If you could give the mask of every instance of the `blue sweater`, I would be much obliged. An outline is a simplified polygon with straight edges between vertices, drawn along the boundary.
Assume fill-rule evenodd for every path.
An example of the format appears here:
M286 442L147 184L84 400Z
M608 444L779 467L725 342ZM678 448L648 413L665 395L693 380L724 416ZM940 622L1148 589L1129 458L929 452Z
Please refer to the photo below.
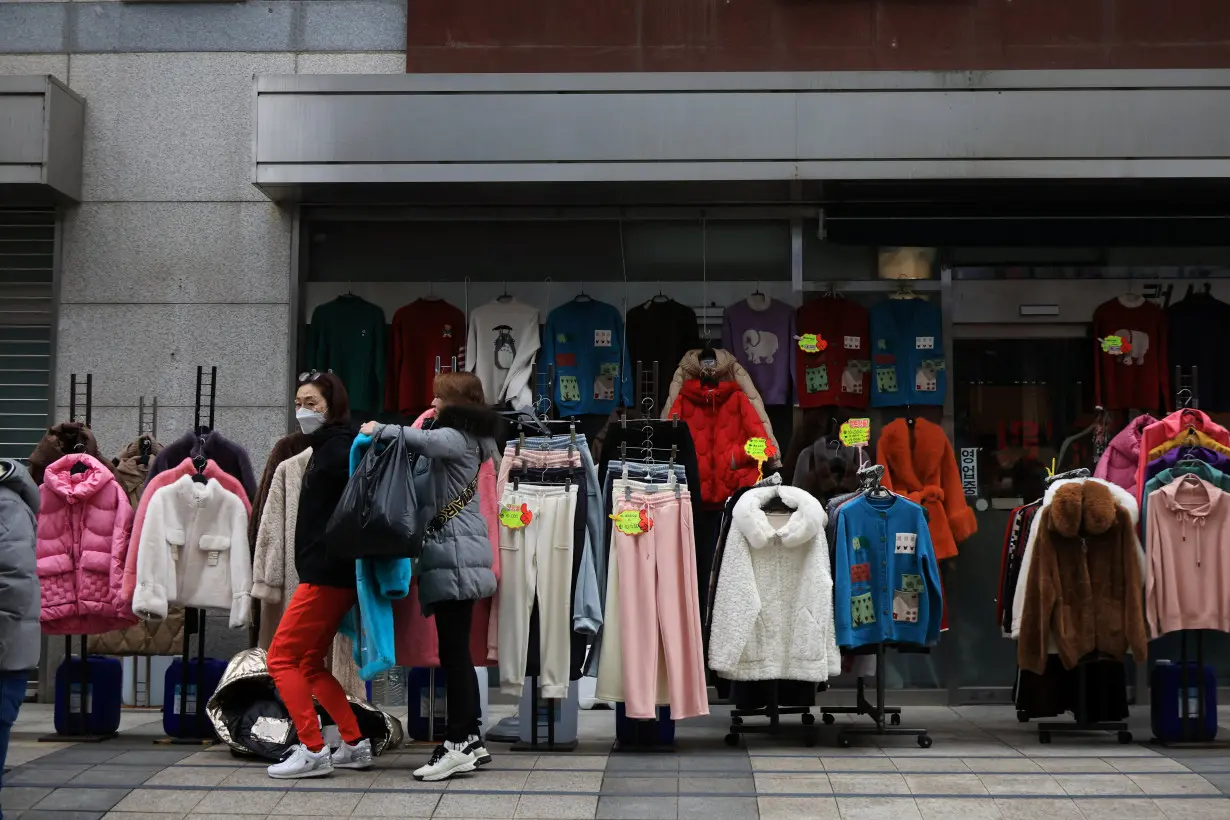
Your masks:
M931 646L938 640L943 611L942 588L925 514L920 506L897 495L884 500L863 496L842 507L838 514L834 579L834 605L837 643L846 648L882 642L896 642Z
M609 415L618 405L629 406L633 403L633 375L627 365L628 357L622 317L618 309L611 305L593 300L573 300L550 311L544 328L539 373L545 373L549 365L555 366L555 386L553 399L562 416L581 414Z
M941 309L936 305L920 299L888 299L873 306L870 310L872 407L912 405L943 405L946 386L946 366L942 332Z
M391 559L375 559L365 558L356 560L356 571L358 606L345 616L339 630L353 641L355 661L364 680L371 680L396 665L392 601L408 597L411 578L411 560L407 558ZM371 436L360 434L354 441L350 453L350 474L354 474L365 450L370 447L373 440Z

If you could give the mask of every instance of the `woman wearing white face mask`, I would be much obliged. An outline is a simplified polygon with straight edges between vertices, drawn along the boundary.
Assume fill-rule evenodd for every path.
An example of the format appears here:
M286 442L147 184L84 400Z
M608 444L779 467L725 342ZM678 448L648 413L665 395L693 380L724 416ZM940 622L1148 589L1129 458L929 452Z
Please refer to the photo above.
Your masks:
M349 452L355 436L350 420L348 395L342 381L331 372L302 375L295 399L297 417L301 430L311 438L312 455L303 480L295 532L295 567L300 579L276 631L268 653L268 670L296 727L300 742L288 759L267 769L271 777L283 779L328 775L334 767L367 768L373 764L370 743L363 738L342 687L324 666L324 659L344 615L356 604L355 561L330 559L322 535L349 479ZM344 744L332 754L322 739L313 699L327 711L337 725Z

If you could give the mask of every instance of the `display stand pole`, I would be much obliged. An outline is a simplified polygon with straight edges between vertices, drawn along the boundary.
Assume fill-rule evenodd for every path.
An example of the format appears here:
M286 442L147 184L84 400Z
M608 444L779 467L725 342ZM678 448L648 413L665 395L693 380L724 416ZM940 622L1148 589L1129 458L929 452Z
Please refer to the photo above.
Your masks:
M897 736L915 736L920 748L930 748L933 742L925 728L905 728L900 726L900 709L891 709L884 706L886 697L885 688L886 667L885 646L880 642L876 647L876 690L877 700L875 706L867 710L873 720L873 726L860 725L841 728L838 737L838 744L842 747L850 747L852 735ZM886 725L885 715L891 715L891 726ZM830 722L826 714L825 723ZM858 698L863 699L861 691Z
M215 736L205 717L205 667L206 611L199 608L185 608L184 642L181 653L181 664L178 687L180 735L157 738L155 744L190 745L208 744L214 742ZM194 433L201 437L202 457L204 436L214 430L218 366L211 366L208 385L204 382L204 366L198 366L196 373L196 395L194 417ZM195 697L191 730L185 729L185 723L188 719L188 684L190 661L190 640L195 632L197 643L197 659ZM208 388L208 410L207 423L202 424L202 411L205 404L205 392Z
M79 677L77 684L80 688L78 706L74 715L72 670L73 650L73 635L65 635L66 717L66 733L57 732L38 738L44 742L100 742L116 736L116 732L94 733L89 731L91 710L89 658L86 635L81 634L79 644ZM87 429L92 425L92 374L87 373L82 380L74 372L70 377L70 422L82 421ZM86 447L82 442L74 446L74 452L83 453ZM83 410L83 419L78 418L79 402Z
M555 737L556 699L543 699L547 707L547 736L545 744L539 742L538 726L540 698L539 679L537 675L531 675L530 714L520 716L521 721L530 720L530 743L520 741L513 743L510 747L511 752L571 752L577 748L578 743L576 739L566 742L557 742Z

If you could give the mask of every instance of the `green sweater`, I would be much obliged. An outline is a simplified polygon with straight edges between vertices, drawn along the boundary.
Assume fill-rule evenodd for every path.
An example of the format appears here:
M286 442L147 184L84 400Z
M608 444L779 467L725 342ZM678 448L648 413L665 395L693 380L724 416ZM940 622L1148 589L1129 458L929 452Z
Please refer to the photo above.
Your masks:
M320 371L332 370L345 384L353 411L364 411L370 414L379 413L383 404L386 350L386 323L383 309L356 296L345 295L314 309L308 333L307 363L309 368Z

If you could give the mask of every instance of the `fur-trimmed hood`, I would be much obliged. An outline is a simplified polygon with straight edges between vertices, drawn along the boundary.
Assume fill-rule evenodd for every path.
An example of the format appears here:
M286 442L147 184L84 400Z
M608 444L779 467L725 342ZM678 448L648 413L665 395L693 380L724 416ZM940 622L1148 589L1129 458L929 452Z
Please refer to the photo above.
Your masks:
M940 426L921 417L915 420L912 435L905 419L898 418L884 427L877 446L877 462L887 468L883 483L888 488L923 506L928 513L930 530L937 560L957 556L957 544L967 539L977 531L977 523L973 512L966 503L961 478L951 443Z
M1102 502L1104 494L1110 498L1111 503L1123 508L1130 516L1133 526L1139 521L1139 510L1136 500L1128 491L1108 481L1086 478L1060 479L1047 486L1043 499L1043 507L1052 505L1059 497L1060 491L1073 485L1082 486L1093 485L1094 489L1087 490L1089 498ZM1072 496L1065 496L1069 505L1073 503ZM1114 514L1112 510L1110 514L1112 524ZM1083 493L1076 498L1086 498Z
M1050 496L1048 524L1052 530L1067 539L1073 539L1081 535L1102 535L1114 525L1119 511L1112 493L1106 484L1094 481L1067 484L1046 495Z
M736 504L732 516L733 521L748 541L751 549L760 549L769 544L791 548L809 544L827 524L827 516L821 504L805 491L788 486L754 488L747 491ZM794 510L786 524L778 529L773 526L763 508L775 497L779 497L786 506Z

